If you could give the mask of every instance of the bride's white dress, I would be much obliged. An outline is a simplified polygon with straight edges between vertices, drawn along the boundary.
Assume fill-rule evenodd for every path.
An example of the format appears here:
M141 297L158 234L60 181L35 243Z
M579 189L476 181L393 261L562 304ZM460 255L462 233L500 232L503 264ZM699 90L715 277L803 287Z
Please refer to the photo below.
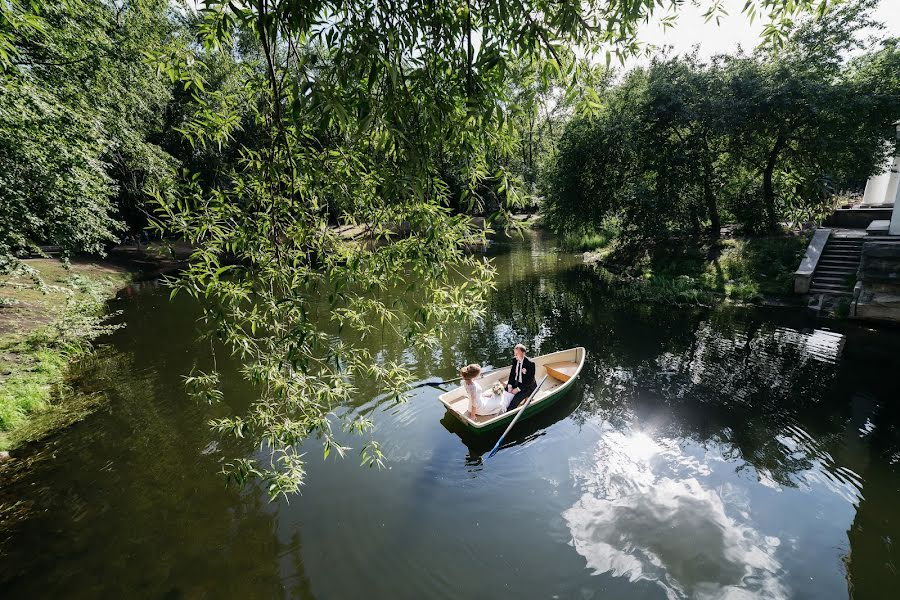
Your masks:
M474 402L477 415L492 415L505 412L514 394L504 391L501 395L496 395L491 391L484 392L481 386L476 380L470 384L464 383L463 386L465 392Z

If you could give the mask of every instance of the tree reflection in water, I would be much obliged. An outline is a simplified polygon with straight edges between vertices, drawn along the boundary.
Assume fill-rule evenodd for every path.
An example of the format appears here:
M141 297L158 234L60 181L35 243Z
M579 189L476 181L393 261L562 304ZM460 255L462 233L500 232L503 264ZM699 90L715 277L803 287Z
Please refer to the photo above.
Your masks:
M900 587L897 504L900 475L900 406L891 376L900 368L900 336L847 324L824 325L797 311L634 305L620 300L578 259L535 237L494 249L500 281L486 316L473 328L448 322L446 336L434 350L413 350L388 328L366 339L379 359L406 363L421 377L451 377L464 362L509 365L513 343L523 341L537 354L579 345L588 349L587 363L573 390L545 412L518 423L498 457L485 466L480 459L500 435L470 435L436 404L437 389L419 388L405 404L395 404L376 386L362 383L348 410L371 415L390 462L388 471L359 470L352 461L310 460L310 486L298 500L269 506L263 492L226 490L216 475L223 457L260 452L254 444L222 448L205 425L210 416L239 412L257 397L232 365L220 363L226 407L211 407L186 398L181 377L208 360L208 350L194 342L196 307L169 303L164 289L138 294L125 304L127 326L111 341L124 351L100 355L78 387L108 393L108 407L51 441L47 460L14 481L3 479L1 502L25 513L0 528L3 597L116 596L312 597L313 588L324 597L466 596L651 597L837 597L845 575L854 598L885 597Z
M896 553L890 540L900 537L897 518L887 510L896 494L897 472L885 472L885 464L900 464L899 408L884 401L897 396L885 374L898 368L895 337L878 338L853 325L842 325L843 332L829 331L800 314L725 307L711 309L661 306L634 306L622 301L585 267L573 266L548 274L536 268L500 288L485 319L471 332L468 346L473 352L482 347L498 364L506 347L523 339L540 353L583 344L589 351L577 398L556 414L524 426L512 443L526 443L566 416L583 426L600 423L604 432L591 459L571 469L584 494L565 514L576 548L594 571L657 582L669 597L720 597L740 589L764 597L788 597L778 556L781 540L755 528L747 495L709 473L708 463L754 478L759 484L776 489L827 490L857 510L844 558L850 591L858 593L883 578L897 582ZM495 441L460 434L469 449L470 463ZM702 462L680 450L681 445L709 455ZM653 437L640 431L647 424Z

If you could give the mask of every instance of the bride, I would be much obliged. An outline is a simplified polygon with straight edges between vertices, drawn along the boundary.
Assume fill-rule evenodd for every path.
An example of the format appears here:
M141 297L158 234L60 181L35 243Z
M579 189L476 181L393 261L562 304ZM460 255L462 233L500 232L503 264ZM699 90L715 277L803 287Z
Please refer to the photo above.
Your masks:
M460 374L463 380L463 388L469 400L469 409L466 414L471 418L480 415L492 415L505 412L513 396L511 393L504 391L498 394L491 390L484 391L479 383L474 380L481 374L481 367L476 364L471 364L460 369Z

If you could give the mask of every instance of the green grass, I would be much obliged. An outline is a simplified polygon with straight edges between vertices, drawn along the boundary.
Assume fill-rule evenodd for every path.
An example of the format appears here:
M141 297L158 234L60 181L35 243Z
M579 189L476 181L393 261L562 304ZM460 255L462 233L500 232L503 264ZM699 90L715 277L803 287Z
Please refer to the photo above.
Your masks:
M590 228L569 232L563 235L560 241L560 245L564 250L576 252L599 252L605 250L610 250L618 235L620 235L620 229L618 224L615 220L610 219L597 229Z
M55 384L63 378L68 360L62 352L44 349L32 352L27 367L18 369L7 376L0 391L0 431L8 432L22 426L31 415L45 411L49 408L52 389Z
M638 301L689 304L708 304L724 298L739 302L760 302L768 298L788 298L793 296L793 275L802 257L808 242L808 236L773 236L722 240L716 246L681 240L624 249L616 247L607 260L607 265L619 272L617 288L628 297Z
M561 247L566 250L571 251L596 251L605 248L613 239L609 234L602 232L590 232L586 233L571 233L564 236L561 241Z
M29 276L9 277L0 280L3 296L9 300L1 308L0 319L0 450L7 450L27 441L36 439L87 414L89 405L96 403L96 399L75 398L69 391L66 380L71 360L90 351L93 338L112 329L103 324L106 300L127 281L127 275L98 265L79 265L68 269L58 261L28 261L40 277L36 280Z

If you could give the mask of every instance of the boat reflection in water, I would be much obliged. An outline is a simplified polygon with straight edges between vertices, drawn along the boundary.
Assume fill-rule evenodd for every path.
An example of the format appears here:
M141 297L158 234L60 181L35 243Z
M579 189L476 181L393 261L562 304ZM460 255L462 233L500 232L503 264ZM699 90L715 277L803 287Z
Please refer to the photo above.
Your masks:
M570 416L579 405L583 394L583 387L577 380L570 389L550 407L525 419L520 419L504 440L500 450L523 446L545 435L552 425ZM505 427L481 433L473 432L462 424L459 419L446 412L440 422L446 430L458 436L468 450L466 466L480 465L484 457L493 447L504 431Z

